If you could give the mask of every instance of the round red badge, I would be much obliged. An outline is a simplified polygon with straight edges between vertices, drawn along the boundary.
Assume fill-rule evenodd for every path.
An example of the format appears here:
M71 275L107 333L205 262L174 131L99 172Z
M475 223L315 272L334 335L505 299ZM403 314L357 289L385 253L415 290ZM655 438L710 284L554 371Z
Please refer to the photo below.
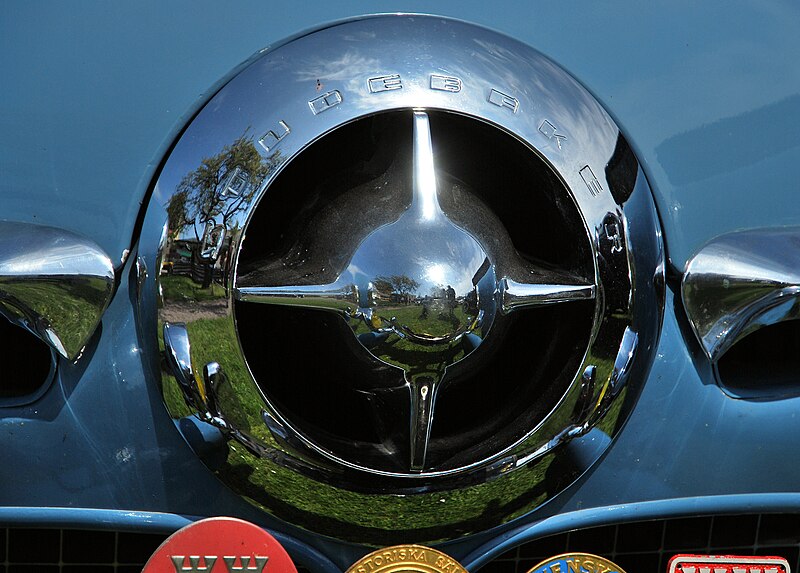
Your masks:
M286 551L274 537L256 525L242 520L226 517L216 517L199 521L184 527L167 538L151 557L143 569L143 573L188 573L192 572L213 573L297 573L297 569Z

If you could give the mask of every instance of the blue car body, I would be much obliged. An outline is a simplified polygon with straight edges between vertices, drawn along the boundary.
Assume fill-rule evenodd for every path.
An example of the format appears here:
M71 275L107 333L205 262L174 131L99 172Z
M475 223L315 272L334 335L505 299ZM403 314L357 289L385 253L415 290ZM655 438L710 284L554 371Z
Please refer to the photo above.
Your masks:
M687 325L678 287L688 260L711 238L737 230L800 225L797 167L800 163L800 6L781 1L643 3L624 1L601 3L582 1L572 3L354 2L294 4L193 2L138 2L121 5L18 3L6 5L0 18L0 219L62 228L93 240L111 259L119 283L88 357L72 368L60 368L42 394L26 404L0 403L0 521L8 530L36 527L166 534L202 516L233 515L261 524L276 535L298 562L315 571L342 571L369 549L362 544L320 536L263 513L230 491L201 463L168 416L148 359L142 352L131 259L155 178L182 130L216 91L263 49L308 30L367 13L411 12L434 13L491 28L538 49L578 79L615 119L636 154L652 188L662 228L666 255L666 307L654 359L628 421L600 460L580 478L535 511L480 533L438 544L472 571L511 553L524 562L519 546L542 537L633 522L704 516L781 514L800 516L800 468L791 455L800 445L800 393L791 389L753 400L722 389ZM800 536L788 525L783 546L797 552ZM710 540L700 549L715 550ZM657 548L661 560L670 551Z

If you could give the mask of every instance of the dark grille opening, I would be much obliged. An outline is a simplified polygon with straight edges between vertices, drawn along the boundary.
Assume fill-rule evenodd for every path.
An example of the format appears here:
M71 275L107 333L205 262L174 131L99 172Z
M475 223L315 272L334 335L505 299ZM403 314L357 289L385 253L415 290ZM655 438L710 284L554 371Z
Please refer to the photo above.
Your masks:
M75 573L79 572L94 573L139 573L153 552L165 539L166 535L101 531L24 528L6 528L0 530L0 573Z
M0 528L0 573L140 573L149 558L168 536L162 534L60 529L16 528ZM299 573L307 573L306 569L298 565Z
M8 321L2 314L2 308L0 308L0 357L5 369L3 379L0 383L0 406L6 405L10 406L29 402L40 394L43 386L52 379L53 365L52 354L48 346L26 330Z
M717 366L720 383L729 394L746 399L777 399L800 395L800 385L797 380L797 372L800 365L800 354L796 352L800 339L800 320L790 320L762 328L744 337L722 356Z
M502 555L480 570L486 573L524 573L543 560L563 552L589 552L609 558L630 573L665 571L670 557L678 553L760 555L775 555L786 558L794 571L800 566L800 514L764 514L686 518L630 523L583 529L537 539L522 545ZM148 559L167 536L159 534L101 531L19 528L0 528L0 573L78 573L139 573ZM298 566L299 572L304 573L308 570Z
M481 573L525 573L540 562L559 554L567 552L593 553L610 559L629 573L648 573L666 570L670 557L680 553L756 555L774 555L786 558L793 570L798 570L800 554L800 515L788 514L759 514L727 516L698 517L629 523L584 529L538 539L522 545L502 555L481 569Z

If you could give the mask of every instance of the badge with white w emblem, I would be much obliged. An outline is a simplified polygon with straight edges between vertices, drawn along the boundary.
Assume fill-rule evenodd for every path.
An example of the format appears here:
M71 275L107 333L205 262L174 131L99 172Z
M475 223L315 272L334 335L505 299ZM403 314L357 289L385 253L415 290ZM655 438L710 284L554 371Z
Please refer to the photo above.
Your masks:
M185 527L170 536L157 550L146 564L142 573L297 573L295 566L284 549L274 537L254 524L234 518L220 517L202 520Z
M188 556L180 555L171 555L170 557L175 568L175 572L212 572L219 556L206 556L192 555ZM244 572L263 573L269 558L268 556L256 556L252 558L252 565L250 556L223 556L223 561L225 568L228 573L239 572Z

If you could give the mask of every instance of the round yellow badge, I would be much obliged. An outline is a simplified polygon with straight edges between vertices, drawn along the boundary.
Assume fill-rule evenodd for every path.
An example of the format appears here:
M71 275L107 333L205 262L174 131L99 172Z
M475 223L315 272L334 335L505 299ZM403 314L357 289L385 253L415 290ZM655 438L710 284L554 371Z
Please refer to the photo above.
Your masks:
M349 567L346 573L467 573L465 568L452 558L440 551L419 545L397 545L375 551L365 556Z

